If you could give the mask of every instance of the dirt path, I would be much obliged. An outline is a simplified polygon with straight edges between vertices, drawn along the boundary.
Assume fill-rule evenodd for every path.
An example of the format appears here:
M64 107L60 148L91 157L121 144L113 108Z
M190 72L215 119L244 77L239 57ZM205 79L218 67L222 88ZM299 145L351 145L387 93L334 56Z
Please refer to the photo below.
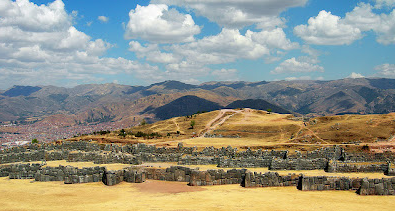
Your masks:
M309 131L317 138L321 141L327 144L328 144L330 143L326 141L321 138L313 131L309 128L306 127L307 130Z
M176 120L177 119L179 118L175 118L172 120L175 125L176 125L177 131L183 132L180 130L180 129L179 125Z
M309 128L307 127L303 124L302 125L301 123L300 128L296 133L296 136L291 140L293 140L299 137L299 135L300 131L305 130L307 130L314 136L318 139L326 144L330 144L330 143L326 141L321 138L313 131Z
M219 126L221 125L227 120L235 114L238 113L243 112L243 110L226 109L222 109L218 115L208 123L206 125L204 129L200 131L199 132L200 136L203 136L208 133L214 130ZM234 112L234 113L230 115L227 115L225 114L229 112Z

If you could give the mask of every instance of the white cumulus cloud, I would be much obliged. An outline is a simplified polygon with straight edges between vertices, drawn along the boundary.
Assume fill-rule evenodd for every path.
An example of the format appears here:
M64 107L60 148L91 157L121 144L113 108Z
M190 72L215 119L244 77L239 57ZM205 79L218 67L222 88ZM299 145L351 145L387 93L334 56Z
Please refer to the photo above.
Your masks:
M357 28L350 25L344 23L339 16L333 15L329 12L323 10L316 16L318 17L313 17L308 20L308 25L299 25L294 28L294 33L310 44L325 45L337 45L350 44L354 41L362 37L361 30Z
M151 44L144 46L135 41L130 42L130 50L134 52L141 57L145 57L150 61L154 61L156 56L157 59L165 57L170 59L161 59L157 61L162 63L178 61L187 61L188 63L211 64L221 64L235 61L239 59L257 59L268 56L272 53L276 53L276 49L283 50L290 50L300 47L297 43L291 42L286 36L282 29L276 29L269 31L253 32L248 30L244 35L239 32L241 31L234 29L228 29L224 28L219 34L202 38L193 42L181 44L174 44L163 48L169 52L161 52L159 46Z
M135 41L131 41L129 44L130 47L129 50L135 52L138 57L143 58L145 57L147 61L149 61L157 63L174 63L179 62L179 58L177 58L171 53L167 53L161 52L157 44L147 44L146 46L142 46L139 42Z
M234 81L238 79L237 74L237 69L222 69L218 70L215 70L210 73L218 80L225 81Z
M57 0L45 6L40 7L32 3L27 0L19 0L15 1L7 0L2 0L0 4L1 24L2 28L8 26L12 27L16 25L23 31L31 31L38 32L63 30L64 29L70 27L71 16L66 13L64 9L64 4L61 0Z
M375 67L375 70L378 71L376 75L379 76L383 77L387 77L394 78L395 76L395 64L390 64L386 63L386 64L379 65Z
M76 14L69 14L65 11L64 4L61 0L57 0L46 5L37 5L26 0L1 0L0 7L0 87L7 88L15 83L33 85L41 84L64 85L75 80L86 83L102 81L102 76L97 75L123 74L121 73L134 74L148 80L154 79L158 73L158 68L122 58L112 58L102 57L105 53L112 45L100 39L93 40L90 36L76 29L73 25L73 16Z
M353 79L360 78L364 78L364 76L362 74L353 72L346 78L352 78Z
M376 8L389 7L394 7L395 5L395 0L375 0L376 2L376 6L375 6Z
M194 35L199 34L200 32L200 27L196 25L191 15L179 13L176 9L169 9L168 5L160 4L151 4L146 6L137 5L135 9L130 11L129 16L130 20L126 27L125 38L128 39L142 39L156 43L169 43L190 42L194 41Z
M219 0L215 1L211 0L153 0L152 3L157 3L180 6L194 11L198 15L206 17L211 21L215 22L223 27L240 29L245 26L256 24L261 28L272 28L277 25L283 25L283 20L277 17L282 12L290 8L304 6L307 2L307 0L235 0L229 1Z
M131 41L129 50L134 52L140 58L144 58L148 61L158 63L165 63L165 74L169 77L179 77L206 76L210 75L217 78L227 76L225 80L236 79L237 75L234 69L211 70L207 65L214 64L223 64L236 61L242 59L254 60L258 59L273 60L274 56L281 55L281 50L291 50L299 47L298 43L291 42L286 36L283 30L279 28L271 30L263 30L259 32L255 32L248 30L242 35L238 29L229 29L225 28L218 34L205 37L199 40L187 43L167 45L163 46L156 44L147 44L143 45L137 41Z
M289 77L285 78L286 81L290 81L303 80L311 80L312 79L311 76L301 76L299 77Z
M98 20L104 23L107 23L109 20L109 18L105 16L98 16Z
M388 14L383 13L381 14L377 14L372 11L373 7L371 4L360 3L350 12L346 13L344 18L332 14L324 10L319 13L316 17L311 17L308 21L308 25L299 25L294 28L294 33L310 44L323 45L341 45L350 44L364 36L363 32L372 31L376 32L377 36L377 42L387 45L388 44L395 44L395 10L393 10Z
M280 65L270 72L272 74L279 74L286 73L293 74L297 73L314 72L324 72L324 68L323 67L316 64L317 62L319 62L314 59L306 57L301 57L297 59L294 56L293 58L286 60L280 64Z

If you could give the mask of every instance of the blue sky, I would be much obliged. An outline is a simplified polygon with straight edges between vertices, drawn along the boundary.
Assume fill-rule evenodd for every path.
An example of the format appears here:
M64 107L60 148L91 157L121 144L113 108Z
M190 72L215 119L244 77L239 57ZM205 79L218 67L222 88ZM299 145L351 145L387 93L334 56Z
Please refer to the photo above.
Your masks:
M196 84L209 81L240 80L246 81L299 80L331 80L349 77L380 77L395 78L395 0L367 0L363 1L351 0L239 0L225 1L199 0L159 0L143 1L121 0L54 0L0 0L0 89L6 89L14 85L45 85L72 86L89 83L115 83L133 85L143 85L166 80L176 80Z

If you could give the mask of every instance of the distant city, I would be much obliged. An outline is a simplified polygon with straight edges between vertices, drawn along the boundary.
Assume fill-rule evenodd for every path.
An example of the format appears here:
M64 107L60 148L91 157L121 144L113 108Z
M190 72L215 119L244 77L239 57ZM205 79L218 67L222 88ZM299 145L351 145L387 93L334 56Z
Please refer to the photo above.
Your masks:
M23 125L9 124L4 124L0 126L0 144L0 149L31 143L32 139L36 139L40 142L50 142L55 141L61 139L66 139L71 138L78 135L86 134L90 134L96 131L107 130L111 131L123 128L129 127L132 125L125 125L119 122L107 122L103 123L88 125L63 126L56 124L47 124L39 123Z

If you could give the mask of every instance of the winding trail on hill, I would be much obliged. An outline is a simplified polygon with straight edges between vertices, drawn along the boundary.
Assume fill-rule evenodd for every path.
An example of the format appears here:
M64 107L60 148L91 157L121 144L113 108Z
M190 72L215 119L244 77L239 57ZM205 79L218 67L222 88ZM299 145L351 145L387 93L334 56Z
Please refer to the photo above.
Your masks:
M203 137L208 133L215 130L217 127L221 125L227 120L235 114L243 112L243 110L225 109L221 109L219 114L213 119L209 122L208 122L203 130L199 131L199 136L203 136ZM226 114L230 112L233 112L233 114L229 115Z
M179 117L177 118L173 118L173 120L172 120L174 124L175 124L177 129L175 130L182 132L180 129L179 125L176 120L176 119L180 118Z
M321 138L313 131L309 128L306 127L307 130L309 131L317 138L321 141L327 143L325 144L329 144L330 143L326 141Z
M290 140L294 140L299 137L299 133L304 130L309 130L307 131L311 132L311 134L321 141L327 144L331 144L330 143L324 140L317 135L314 131L307 127L303 124L302 125L301 123L300 128L296 133L296 136L292 139Z

